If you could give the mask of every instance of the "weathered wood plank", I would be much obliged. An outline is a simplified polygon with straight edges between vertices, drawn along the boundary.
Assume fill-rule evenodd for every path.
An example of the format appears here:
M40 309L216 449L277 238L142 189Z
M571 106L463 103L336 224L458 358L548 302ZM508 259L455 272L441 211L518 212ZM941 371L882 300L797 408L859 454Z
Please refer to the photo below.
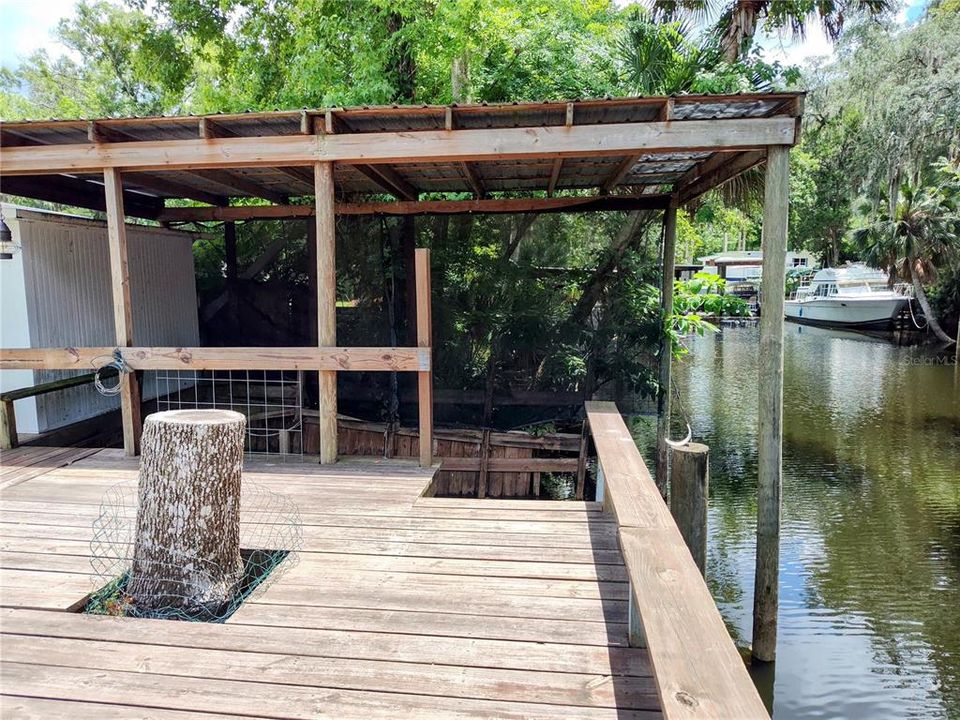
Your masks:
M9 176L102 171L105 167L144 170L313 165L319 162L365 163L369 164L568 157L621 156L653 151L738 150L758 149L773 145L792 145L795 137L795 119L787 117L695 120L685 121L608 124L600 126L505 128L415 132L303 135L115 143L11 147L0 147L0 164Z
M423 372L431 367L430 348L410 348L284 347L274 348L252 347L219 348L211 347L177 348L153 348L129 347L120 349L125 362L134 370L233 370L254 369L289 370ZM0 369L78 369L94 367L97 360L112 355L114 348L102 347L82 347L78 348L42 348L0 349Z

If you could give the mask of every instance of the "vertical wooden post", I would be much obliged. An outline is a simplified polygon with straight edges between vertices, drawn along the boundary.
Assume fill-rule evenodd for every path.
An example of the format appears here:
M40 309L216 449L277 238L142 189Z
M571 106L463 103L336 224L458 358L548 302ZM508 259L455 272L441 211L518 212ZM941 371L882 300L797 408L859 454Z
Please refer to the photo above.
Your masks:
M709 448L705 444L691 443L685 446L672 448L672 453L670 473L670 506L671 512L701 573L705 577L707 552L707 520L709 477Z
M767 662L775 660L777 633L780 517L781 511L782 459L783 332L784 320L785 266L789 201L789 147L772 146L767 151L762 237L762 309L759 334L758 475L758 514L752 656L757 660Z
M336 347L336 275L335 271L336 229L333 162L317 162L314 169L315 182L316 226L317 341L319 347ZM337 442L337 375L335 371L319 371L319 410L320 464L330 464L336 462L338 453Z
M111 282L116 344L120 348L133 346L133 327L126 234L122 190L122 179L119 171L114 168L104 169L104 178ZM124 449L127 456L135 456L139 454L142 427L139 383L135 372L119 374Z
M431 286L430 263L430 249L415 249L417 343L418 347L428 348L432 347ZM431 369L418 373L419 435L420 461L421 466L428 467L433 464L433 429L432 358L431 353Z
M237 259L237 245L236 224L232 221L224 222L224 243L226 274L227 287L231 289L236 282L238 276Z
M657 438L656 484L661 494L666 499L669 467L669 447L666 442L670 429L671 405L671 372L672 350L666 331L673 307L673 294L675 267L677 198L672 196L668 207L664 212L664 232L661 287L661 310L664 320L664 324L660 347Z
M647 648L647 642L641 619L637 608L637 604L635 594L637 590L631 581L629 584L628 609L628 643L630 647L639 648Z
M19 444L16 424L14 402L13 400L0 400L0 449L6 450L17 448Z
M582 424L579 448L578 463L575 488L575 499L579 501L584 499L586 469L589 427L587 418L585 417Z
M485 498L488 480L488 474L490 447L490 429L482 429L481 449L481 460L477 486L477 497L481 499Z

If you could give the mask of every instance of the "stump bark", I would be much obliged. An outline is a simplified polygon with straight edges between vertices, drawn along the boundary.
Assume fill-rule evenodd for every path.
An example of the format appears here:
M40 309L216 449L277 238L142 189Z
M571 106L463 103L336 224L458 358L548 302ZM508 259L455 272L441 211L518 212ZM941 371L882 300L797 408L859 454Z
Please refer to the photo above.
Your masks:
M139 498L133 560L127 593L139 611L156 611L215 612L217 608L230 601L243 574L239 543L241 479L246 418L238 412L215 410L178 410L151 414L144 423L138 493Z

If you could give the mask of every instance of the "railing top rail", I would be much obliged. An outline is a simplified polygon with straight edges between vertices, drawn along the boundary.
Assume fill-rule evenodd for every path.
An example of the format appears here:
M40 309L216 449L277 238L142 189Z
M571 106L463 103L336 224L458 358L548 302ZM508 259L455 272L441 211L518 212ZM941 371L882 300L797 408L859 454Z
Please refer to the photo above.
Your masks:
M618 522L620 542L643 635L651 660L664 716L667 720L721 718L768 720L769 715L726 628L709 591L614 402L586 402L586 412L604 479L604 507L614 514Z
M422 372L431 370L431 348L427 347L156 347L123 347L119 349L125 363L133 370L297 370ZM74 348L0 348L0 369L87 369L103 365L112 358L116 347L78 347Z

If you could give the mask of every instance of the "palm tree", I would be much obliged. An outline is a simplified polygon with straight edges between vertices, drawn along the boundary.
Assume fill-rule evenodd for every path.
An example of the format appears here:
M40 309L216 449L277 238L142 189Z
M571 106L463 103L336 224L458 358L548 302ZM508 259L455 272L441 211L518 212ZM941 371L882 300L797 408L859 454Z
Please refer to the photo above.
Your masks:
M700 71L707 68L707 48L695 44L691 39L691 32L688 24L675 21L656 23L650 12L637 6L628 18L626 30L617 47L617 53L625 71L625 83L633 93L646 96L676 94L689 91Z
M760 21L764 21L771 29L789 28L794 34L802 36L811 20L818 18L828 38L835 41L842 31L845 18L860 12L878 15L894 8L898 4L892 0L819 0L812 2L805 0L650 0L654 11L660 19L673 20L682 17L691 17L698 21L710 21L717 17L715 30L720 41L724 62L732 63L744 57L750 49Z
M853 240L863 248L863 258L872 265L885 268L891 275L911 282L915 295L932 330L939 339L947 343L955 342L943 330L931 308L923 287L924 282L930 282L935 279L938 266L942 266L960 251L960 211L958 207L958 194L949 181L940 185L920 187L904 183L893 208L883 208L875 222L854 232Z

